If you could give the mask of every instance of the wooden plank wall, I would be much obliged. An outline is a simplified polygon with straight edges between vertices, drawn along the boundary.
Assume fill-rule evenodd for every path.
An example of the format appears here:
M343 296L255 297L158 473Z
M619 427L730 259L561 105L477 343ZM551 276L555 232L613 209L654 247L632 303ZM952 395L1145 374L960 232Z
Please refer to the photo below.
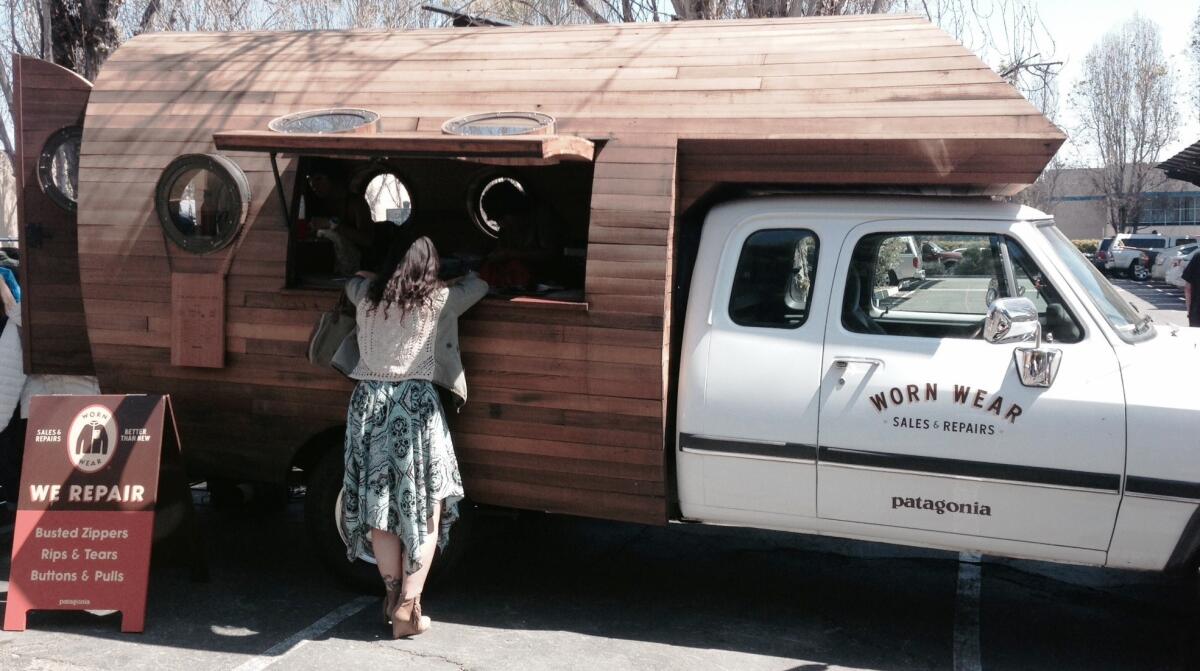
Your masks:
M91 375L93 368L80 285L75 213L60 207L41 190L38 175L39 158L47 139L61 128L82 125L91 84L71 71L35 58L17 56L14 60L15 119L20 221L23 227L19 234L20 271L23 293L22 308L24 364L27 373Z
M1062 141L1040 137L951 139L939 138L897 140L880 138L747 140L730 138L712 139L681 139L678 146L679 160L677 212L684 213L718 185L736 184L769 187L873 191L914 190L930 195L962 194L1003 196L1014 195L1038 177L1048 158L1054 154Z
M169 366L169 268L151 202L154 182L172 157L210 150L213 131L263 129L274 116L325 106L362 106L381 113L383 130L438 133L446 119L464 114L513 109L542 111L558 117L558 132L609 139L594 168L586 282L587 310L487 302L464 319L462 341L472 399L455 421L468 492L484 502L647 522L666 521L665 439L667 342L678 139L863 138L940 140L1023 137L1062 142L1062 134L957 42L926 22L910 17L879 16L858 18L342 33L169 34L140 36L125 45L105 64L88 108L82 175L81 256L85 302L98 370L107 391L169 391L177 396L185 444L208 468L281 474L299 441L342 420L349 386L335 375L313 370L300 356L312 322L333 299L325 292L284 290L286 236L265 156L229 154L247 172L253 191L251 230L228 275L227 366L219 371ZM691 181L720 180L725 157L718 152L698 161L707 171ZM979 189L1014 183L1008 175L978 174ZM1039 148L1028 165L1050 157Z

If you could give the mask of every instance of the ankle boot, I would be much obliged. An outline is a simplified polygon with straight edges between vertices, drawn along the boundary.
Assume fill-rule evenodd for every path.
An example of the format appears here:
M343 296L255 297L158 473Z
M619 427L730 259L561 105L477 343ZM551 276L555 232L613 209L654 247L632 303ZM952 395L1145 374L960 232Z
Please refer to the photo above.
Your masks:
M392 613L392 632L395 639L418 635L427 631L431 626L431 619L421 614L420 596L403 599Z
M382 620L384 625L391 625L392 621L392 615L399 603L400 592L397 590L386 591L382 601Z

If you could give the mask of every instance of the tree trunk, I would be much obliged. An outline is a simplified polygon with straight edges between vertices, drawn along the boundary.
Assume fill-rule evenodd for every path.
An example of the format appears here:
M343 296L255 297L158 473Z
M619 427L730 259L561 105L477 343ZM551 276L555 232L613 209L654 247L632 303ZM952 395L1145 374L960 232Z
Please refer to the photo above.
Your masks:
M48 0L50 7L50 31L53 62L69 69L79 72L78 49L82 42L82 28L78 14L72 11L63 0Z
M116 23L116 15L120 5L120 0L83 0L80 6L80 16L83 29L82 36L83 65L82 74L90 80L94 79L100 67L120 41L119 29Z
M41 59L51 59L53 56L53 45L52 34L53 29L52 14L52 6L53 0L41 0L39 4L40 14L41 42Z

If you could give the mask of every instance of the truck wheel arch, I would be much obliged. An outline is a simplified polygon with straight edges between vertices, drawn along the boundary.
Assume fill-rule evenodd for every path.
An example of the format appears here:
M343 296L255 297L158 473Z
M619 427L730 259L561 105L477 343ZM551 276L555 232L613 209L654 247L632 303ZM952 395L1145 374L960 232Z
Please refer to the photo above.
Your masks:
M1188 521L1178 541L1163 570L1168 573L1193 574L1200 568L1200 507L1197 508Z

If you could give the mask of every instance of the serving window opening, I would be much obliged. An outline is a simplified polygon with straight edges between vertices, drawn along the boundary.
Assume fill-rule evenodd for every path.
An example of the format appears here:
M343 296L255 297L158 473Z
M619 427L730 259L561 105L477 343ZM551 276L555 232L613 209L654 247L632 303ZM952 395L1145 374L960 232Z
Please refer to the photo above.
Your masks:
M567 162L551 165L495 165L451 158L333 158L301 155L298 163L290 226L289 283L290 287L337 288L358 271L380 272L390 246L423 235L432 239L441 256L443 277L447 279L477 271L489 284L494 298L583 304L593 163Z

